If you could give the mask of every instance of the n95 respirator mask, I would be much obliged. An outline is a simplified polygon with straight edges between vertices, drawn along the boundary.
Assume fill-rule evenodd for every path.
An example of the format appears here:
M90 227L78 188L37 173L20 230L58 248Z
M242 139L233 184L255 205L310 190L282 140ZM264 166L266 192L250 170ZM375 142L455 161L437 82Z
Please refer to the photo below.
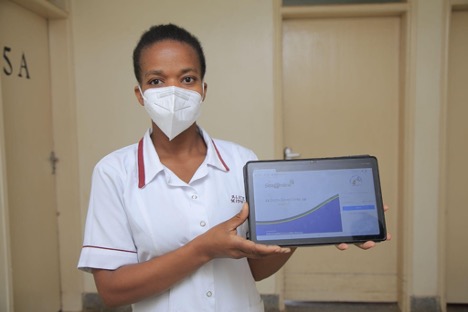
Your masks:
M139 86L144 102L144 107L153 121L170 140L173 139L192 125L197 120L201 113L202 96L198 92L174 86L155 88L149 88L143 93Z

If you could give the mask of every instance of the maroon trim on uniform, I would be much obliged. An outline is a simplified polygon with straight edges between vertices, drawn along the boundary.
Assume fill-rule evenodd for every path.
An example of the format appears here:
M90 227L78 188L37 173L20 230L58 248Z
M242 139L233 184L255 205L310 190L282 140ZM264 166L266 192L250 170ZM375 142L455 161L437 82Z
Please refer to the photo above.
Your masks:
M138 187L142 189L145 185L145 171L143 151L143 138L139 141L138 146ZM229 167L227 166L222 157L214 141L212 140L213 145L218 156L223 165L227 171L230 171Z
M228 166L227 166L218 150L216 145L213 139L212 141L213 145L220 160L227 171L229 171L230 170Z
M143 148L143 138L139 141L138 148L138 186L139 188L143 188L145 185L145 169L144 165Z
M97 246L89 245L85 245L81 247L84 248L90 248L101 249L105 250L116 251L130 253L137 253L136 251L132 251L120 249L110 248Z

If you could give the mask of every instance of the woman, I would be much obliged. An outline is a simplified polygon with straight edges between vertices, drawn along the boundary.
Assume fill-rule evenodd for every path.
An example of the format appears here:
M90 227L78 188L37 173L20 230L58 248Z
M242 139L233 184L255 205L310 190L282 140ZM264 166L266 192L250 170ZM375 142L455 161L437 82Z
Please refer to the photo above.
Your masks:
M204 81L206 66L202 48L198 40L185 30L174 25L160 25L151 28L143 35L134 51L134 67L138 85L135 89L135 95L152 119L152 126L139 143L116 151L102 159L96 166L94 173L83 248L79 264L80 269L92 272L99 292L106 304L110 306L132 304L135 311L263 311L263 305L254 282L265 278L276 272L292 254L291 249L257 244L245 239L248 208L239 198L244 198L242 167L247 161L257 159L253 152L233 143L213 139L195 123L207 91L207 85Z
M206 96L208 86L204 81L206 66L202 47L195 37L180 27L171 24L154 26L144 33L134 51L133 59L135 75L138 83L134 90L139 103L145 108L152 120L152 126L138 143L116 151L103 158L95 167L83 247L78 267L93 274L98 291L106 304L110 306L133 304L133 311L208 311L259 312L265 310L254 283L276 273L293 253L294 249L256 244L246 239L248 207L244 202L244 186L242 168L247 161L257 159L253 152L234 143L213 139L196 124L202 102ZM358 247L365 249L373 247L374 242L367 242ZM345 243L338 246L342 250L349 248Z

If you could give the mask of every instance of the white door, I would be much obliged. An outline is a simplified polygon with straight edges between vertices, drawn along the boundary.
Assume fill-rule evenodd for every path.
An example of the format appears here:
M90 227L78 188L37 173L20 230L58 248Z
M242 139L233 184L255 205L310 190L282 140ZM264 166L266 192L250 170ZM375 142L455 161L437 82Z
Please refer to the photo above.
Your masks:
M452 13L452 19L450 29L448 92L447 129L447 181L446 188L447 208L446 267L447 303L468 303L468 251L462 246L466 246L466 223L468 219L468 210L466 206L468 199L467 185L468 169L468 125L467 121L468 113L468 91L467 87L468 77L468 11L457 11Z
M49 59L48 24L47 20L9 1L0 1L0 46L2 50L1 65L1 81L4 123L7 176L8 204L14 307L15 312L28 312L32 311L47 312L59 311L61 309L57 222L54 185L54 178L49 159L53 147L52 134Z
M386 217L389 231L396 236L398 185L400 166L400 102L399 93L400 17L355 18L300 19L283 21L283 105L284 141L286 146L301 154L301 158L369 154L378 156L384 202L392 208ZM391 241L382 243L372 250L366 251L354 248L344 252L339 251L333 246L300 248L285 266L285 300L323 301L382 301L393 302L397 300L397 236Z

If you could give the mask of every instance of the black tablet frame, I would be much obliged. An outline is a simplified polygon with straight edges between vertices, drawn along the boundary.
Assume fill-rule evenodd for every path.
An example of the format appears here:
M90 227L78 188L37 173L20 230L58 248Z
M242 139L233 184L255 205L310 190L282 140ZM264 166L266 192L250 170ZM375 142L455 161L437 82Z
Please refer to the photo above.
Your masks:
M244 176L246 199L249 205L249 229L248 238L254 242L269 245L292 246L308 246L347 243L362 243L368 241L373 241L378 242L386 240L387 234L378 166L377 157L368 155L359 155L357 156L334 157L328 158L317 158L286 160L265 160L249 161L244 167ZM376 219L378 223L379 233L375 235L347 235L341 236L283 239L276 239L266 240L257 238L256 223L256 209L254 201L255 193L253 185L253 173L257 170L270 170L287 171L288 169L292 171L296 171L301 170L323 170L371 168L372 172L375 195L376 206L378 219Z

